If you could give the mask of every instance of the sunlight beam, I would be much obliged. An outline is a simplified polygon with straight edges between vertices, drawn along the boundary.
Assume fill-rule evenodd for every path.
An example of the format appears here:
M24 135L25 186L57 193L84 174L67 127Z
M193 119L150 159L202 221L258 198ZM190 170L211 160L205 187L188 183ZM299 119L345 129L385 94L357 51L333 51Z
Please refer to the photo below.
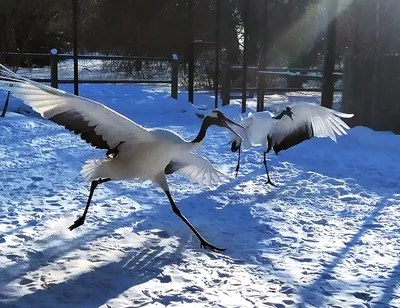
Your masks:
M296 21L292 25L283 35L279 36L277 40L271 44L272 48L269 50L267 55L271 62L278 60L277 56L290 60L294 60L307 53L315 46L315 44L322 33L325 33L327 24L330 20L327 21L326 10L328 0L322 0L317 3L310 6L308 10ZM336 17L337 17L355 0L339 0L339 8Z

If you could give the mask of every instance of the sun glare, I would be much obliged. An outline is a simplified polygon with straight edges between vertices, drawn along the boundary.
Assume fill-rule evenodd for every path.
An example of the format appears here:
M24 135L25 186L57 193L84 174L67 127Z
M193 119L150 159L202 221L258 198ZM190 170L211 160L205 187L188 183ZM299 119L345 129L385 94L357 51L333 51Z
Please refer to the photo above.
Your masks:
M327 19L326 15L327 5L329 0L322 0L317 3L310 6L308 10L294 22L292 24L272 45L269 51L268 59L279 60L277 57L286 56L289 52L291 58L295 58L299 57L303 54L308 53L314 46L319 38L326 31ZM339 0L339 6L337 16L338 16L355 0Z

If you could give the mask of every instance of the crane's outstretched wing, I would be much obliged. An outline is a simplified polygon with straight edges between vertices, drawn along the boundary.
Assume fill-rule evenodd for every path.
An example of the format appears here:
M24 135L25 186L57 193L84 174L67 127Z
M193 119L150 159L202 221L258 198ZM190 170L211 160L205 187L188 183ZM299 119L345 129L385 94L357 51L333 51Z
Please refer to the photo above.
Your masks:
M292 119L285 115L280 120L275 122L268 136L268 152L272 147L276 154L280 151L287 149L304 141L313 137L328 137L336 142L336 135L346 135L346 129L349 129L348 125L342 120L339 118L350 118L354 115L340 112L320 106L311 104L303 104L293 106L292 110L294 114Z
M165 168L165 174L170 174L175 173L180 175L192 182L196 182L200 184L212 185L210 184L215 183L221 182L223 178L228 176L214 168L210 162L206 159L198 156L192 153L187 153L182 155L178 158L174 158Z
M155 137L151 132L126 117L107 107L94 101L78 96L35 82L23 77L19 76L0 64L0 89L10 91L12 95L22 100L26 104L30 106L44 117L80 135L82 139L89 143L93 146L102 149L111 149L115 148L122 142L130 141L132 143L139 143L152 141Z

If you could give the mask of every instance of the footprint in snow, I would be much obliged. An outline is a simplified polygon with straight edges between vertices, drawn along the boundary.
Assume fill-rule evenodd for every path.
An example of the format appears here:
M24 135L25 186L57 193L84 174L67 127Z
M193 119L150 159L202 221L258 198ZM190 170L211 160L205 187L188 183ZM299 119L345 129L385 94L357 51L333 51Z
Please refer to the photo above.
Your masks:
M283 293L287 295L291 295L291 294L295 293L295 291L292 287L288 286L282 286L281 291Z
M321 218L323 219L318 220L314 220L313 223L321 225L328 225L328 223L327 219Z
M18 255L11 254L4 256L11 261L17 261L20 257Z
M334 277L329 273L323 273L320 277L321 279L326 280L333 280L336 278Z
M284 301L283 299L283 303L287 304L288 305L293 305L296 303L292 300L285 299Z
M170 275L164 275L160 277L158 277L158 278L161 283L168 283L172 282L172 279Z
M24 278L20 281L20 285L26 285L31 283L35 281L33 280L28 278Z
M368 302L372 300L373 298L374 297L370 295L370 294L362 292L356 292L352 293L353 296L357 298Z
M306 263L313 262L313 259L312 258L304 257L303 258L301 257L299 258L297 257L292 258L300 262Z
M15 236L22 239L27 240L31 240L32 238L33 237L23 234L16 234Z
M39 176L32 176L31 179L32 181L37 182L44 180L44 178Z
M169 238L170 236L166 231L162 230L157 230L159 231L151 231L151 234L152 232L155 236L156 235L160 238Z
M204 289L198 286L194 285L192 286L186 286L184 289L184 291L191 292L203 292L204 290Z
M51 206L56 207L61 207L63 206L59 203L57 202L53 202L48 204Z

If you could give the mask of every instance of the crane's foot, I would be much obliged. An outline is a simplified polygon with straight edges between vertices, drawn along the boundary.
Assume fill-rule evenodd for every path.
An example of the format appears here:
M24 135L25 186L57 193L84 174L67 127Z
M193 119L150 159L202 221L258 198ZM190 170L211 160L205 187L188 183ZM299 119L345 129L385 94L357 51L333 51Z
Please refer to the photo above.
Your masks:
M73 225L71 225L68 229L71 231L80 226L84 224L85 220L85 217L82 216L76 220Z
M206 249L216 252L222 252L226 250L227 249L217 247L209 243L205 240L201 240L201 242L200 247Z
M272 182L268 176L268 179L266 183L267 184L269 184L275 187L278 186Z

